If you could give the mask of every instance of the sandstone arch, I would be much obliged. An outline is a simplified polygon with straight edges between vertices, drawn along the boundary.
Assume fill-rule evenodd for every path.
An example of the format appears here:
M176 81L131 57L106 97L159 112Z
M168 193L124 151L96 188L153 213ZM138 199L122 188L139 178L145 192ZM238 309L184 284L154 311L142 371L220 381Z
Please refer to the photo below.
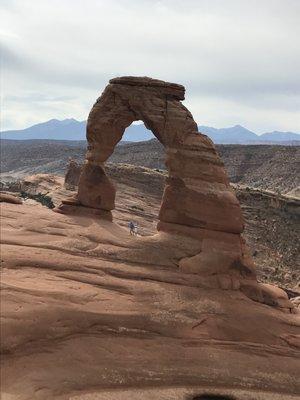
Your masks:
M105 162L112 153L127 127L135 120L142 120L164 146L166 154L166 164L169 174L166 183L159 215L158 231L165 234L155 239L145 239L140 248L126 255L127 259L137 262L143 261L159 249L171 246L168 257L172 258L178 243L184 238L175 263L183 274L196 274L201 276L201 285L210 288L241 290L249 297L257 301L287 309L291 307L286 295L282 290L257 283L254 264L241 235L244 226L242 214L239 203L231 189L224 167L211 140L199 132L191 113L181 102L184 98L185 90L183 86L145 77L123 77L112 79L94 105L88 117L87 130L88 148L85 162L80 176L77 197L64 201L58 211L67 213L79 210L111 219L111 212L114 208L115 188L105 173ZM153 264L157 264L157 258L153 257Z
M104 163L113 152L116 145L121 139L126 128L135 120L142 120L164 146L166 150L166 165L169 171L169 175L163 197L159 218L161 222L234 233L241 233L243 229L243 221L239 204L231 190L224 168L211 140L198 132L197 126L190 112L181 102L184 98L185 90L183 86L149 78L124 77L112 79L93 107L88 118L87 129L88 149L85 163L80 179L78 191L78 200L81 205L102 210L111 211L114 207L115 190L105 173Z

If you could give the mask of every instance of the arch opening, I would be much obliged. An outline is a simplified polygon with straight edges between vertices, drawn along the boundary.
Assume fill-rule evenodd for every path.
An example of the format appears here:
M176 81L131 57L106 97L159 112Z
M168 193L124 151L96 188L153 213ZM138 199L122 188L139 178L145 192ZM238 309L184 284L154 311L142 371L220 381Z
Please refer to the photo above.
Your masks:
M152 132L152 131L146 128L145 124L140 120L136 120L138 121L135 121L129 126L125 129L122 139L123 142L136 142L147 141L152 139L155 137Z
M130 125L125 131L122 139L105 165L105 169L108 176L114 184L116 189L115 208L112 212L113 220L120 225L128 228L129 222L133 222L137 229L139 236L150 236L156 233L156 227L165 184L166 172L166 168L163 157L161 155L161 144L156 140L149 141L156 138L151 131L150 132L140 120L139 123Z

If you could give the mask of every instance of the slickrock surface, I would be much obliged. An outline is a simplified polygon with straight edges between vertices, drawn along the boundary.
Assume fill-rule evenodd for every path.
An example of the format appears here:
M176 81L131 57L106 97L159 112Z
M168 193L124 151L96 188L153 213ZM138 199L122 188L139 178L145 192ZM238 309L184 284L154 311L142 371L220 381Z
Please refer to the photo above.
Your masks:
M2 315L3 319L2 342L2 399L124 399L145 398L188 399L206 393L231 394L234 399L296 399L300 389L298 379L300 354L297 339L299 327L295 314L284 313L276 308L253 301L238 290L211 289L203 277L180 270L178 263L196 250L199 242L161 232L151 238L131 237L127 231L114 223L93 217L61 215L39 205L18 205L2 203Z

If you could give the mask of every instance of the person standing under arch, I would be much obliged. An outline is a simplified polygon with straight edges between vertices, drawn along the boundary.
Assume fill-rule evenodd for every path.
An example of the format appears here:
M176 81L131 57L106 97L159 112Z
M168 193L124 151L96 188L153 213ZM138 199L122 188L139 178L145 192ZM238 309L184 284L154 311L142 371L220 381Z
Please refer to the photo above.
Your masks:
M128 225L129 227L130 235L135 235L135 226L133 222L131 220Z

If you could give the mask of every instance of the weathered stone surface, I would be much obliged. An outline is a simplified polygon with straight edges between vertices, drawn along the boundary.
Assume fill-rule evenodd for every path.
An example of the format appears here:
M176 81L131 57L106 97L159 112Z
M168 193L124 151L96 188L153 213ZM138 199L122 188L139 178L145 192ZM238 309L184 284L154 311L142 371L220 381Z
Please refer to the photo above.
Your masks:
M78 198L79 202L88 207L97 208L104 210L109 211L115 208L115 190L114 186L107 176L104 169L102 165L87 163L83 168L80 176L80 180L78 190Z
M202 249L204 253L217 255L230 249L235 255L240 241L240 235L171 224L167 227L180 227L203 236L203 241L179 233L162 231L152 237L144 238L129 235L127 230L115 223L92 215L79 214L86 208L73 206L80 212L70 215L58 214L43 206L25 203L21 205L7 204L1 205L1 320L1 394L3 399L18 400L116 400L191 400L208 394L236 400L299 400L299 322L296 315L286 308L287 299L285 293L272 287L258 285L250 273L237 263L235 270L230 268L232 253L219 259L220 270L216 270L217 264L201 264L202 271L194 273L180 265ZM256 293L262 297L257 303L244 294L247 283L251 295ZM277 308L262 304L264 299L269 302L277 298ZM96 213L105 211L93 209Z
M69 162L69 163L65 177L64 185L66 189L70 189L68 190L74 189L78 186L79 178L81 171L81 165L71 158L70 157Z

